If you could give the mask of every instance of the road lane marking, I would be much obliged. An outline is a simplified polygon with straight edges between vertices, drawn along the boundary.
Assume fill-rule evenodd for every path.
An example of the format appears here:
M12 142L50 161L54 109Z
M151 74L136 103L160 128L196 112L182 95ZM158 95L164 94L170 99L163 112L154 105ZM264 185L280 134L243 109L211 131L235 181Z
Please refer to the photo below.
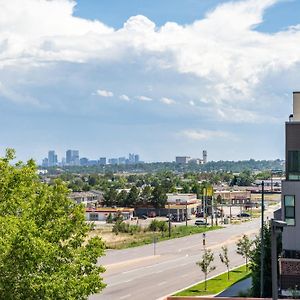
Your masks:
M131 294L128 294L119 298L120 300L125 299L131 297Z
M180 276L181 278L189 276L191 274L182 274L184 275Z
M162 282L161 282L157 285L159 286L163 285L167 283L168 282L164 281Z

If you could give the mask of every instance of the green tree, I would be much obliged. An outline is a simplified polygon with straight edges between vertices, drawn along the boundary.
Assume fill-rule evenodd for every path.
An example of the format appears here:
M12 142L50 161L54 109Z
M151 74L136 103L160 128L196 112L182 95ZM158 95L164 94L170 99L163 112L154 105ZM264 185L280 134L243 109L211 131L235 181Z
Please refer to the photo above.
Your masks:
M128 194L125 202L125 206L128 207L135 207L137 204L139 200L139 190L134 184L130 190Z
M261 264L261 237L257 236L253 244L253 248L251 252L249 261L250 263L250 267L252 279L252 295L255 297L260 297L260 286ZM272 297L272 278L271 273L272 275L271 260L271 230L270 226L266 225L264 227L264 272L263 270L264 278L264 297ZM278 245L277 253L281 253L281 247L280 237L278 237L277 245Z
M14 150L7 150L5 158L0 158L0 276L0 298L9 300L18 299L87 299L89 295L100 291L106 286L99 275L104 271L103 267L97 265L97 258L103 254L104 245L100 238L94 238L87 240L87 235L91 228L85 221L83 207L74 203L68 196L69 190L59 179L51 186L40 182L36 172L36 164L31 160L26 163L19 162L13 165Z
M214 260L214 256L211 250L210 249L208 250L205 249L204 253L201 260L200 261L196 263L201 269L201 270L204 274L205 281L204 286L205 284L205 292L207 289L207 278L208 274L214 270L215 270L216 267L211 265Z
M128 195L126 190L123 190L119 192L117 196L117 206L122 207L126 206L126 200Z
M144 206L148 206L150 204L151 196L152 189L150 189L152 188L148 185L144 187L142 191L140 199L141 199L141 204Z
M250 256L251 252L251 248L253 244L253 243L249 238L247 235L243 235L241 239L239 239L236 245L237 245L237 250L236 252L245 258L246 268L248 271L248 260Z
M226 266L227 270L227 277L229 281L230 278L230 271L229 273L230 265L230 261L228 255L228 247L226 246L222 246L221 249L222 249L222 253L219 254L220 259L222 263Z
M115 188L113 187L112 186L105 194L104 192L103 199L103 205L107 207L117 206L117 196L118 194Z
M163 188L159 185L154 188L152 192L151 203L155 208L164 208L166 204L167 200L167 196Z

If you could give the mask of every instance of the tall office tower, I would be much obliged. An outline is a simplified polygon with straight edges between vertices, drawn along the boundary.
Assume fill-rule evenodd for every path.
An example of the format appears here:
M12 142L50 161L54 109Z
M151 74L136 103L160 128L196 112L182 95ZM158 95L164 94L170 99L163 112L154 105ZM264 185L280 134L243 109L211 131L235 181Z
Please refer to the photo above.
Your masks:
M80 165L79 152L78 150L73 150L73 164L77 166Z
M203 163L206 164L207 162L207 150L203 150Z
M118 164L125 164L126 162L126 158L124 157L119 157L118 160Z
M131 164L135 163L135 154L133 153L129 153L129 163Z
M280 289L283 296L291 295L291 290L300 294L300 241L299 237L300 229L300 92L293 92L293 115L290 115L289 122L285 122L285 162L286 160L285 169L286 178L282 183L281 210L274 213L275 218L281 216L281 220L286 222L287 226L283 228L282 237L282 247L283 251L279 260L280 280Z
M100 157L99 162L100 165L106 165L106 160L107 162L106 157Z
M56 155L54 150L50 150L49 152L48 150L48 165L49 167L56 166L58 161L57 159L57 155Z
M72 158L72 150L67 150L66 153L66 164L69 165L71 164Z
M79 151L77 150L67 150L66 153L66 164L69 165L80 165L79 155Z
M134 158L134 162L137 163L139 163L140 159L139 160L139 156L137 153Z
M49 166L48 162L48 158L44 158L42 161L42 167L48 167Z

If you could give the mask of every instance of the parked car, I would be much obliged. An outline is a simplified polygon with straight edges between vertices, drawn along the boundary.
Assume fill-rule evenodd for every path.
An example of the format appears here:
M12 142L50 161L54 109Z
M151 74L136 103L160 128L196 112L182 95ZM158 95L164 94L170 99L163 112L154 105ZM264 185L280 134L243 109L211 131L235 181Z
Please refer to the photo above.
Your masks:
M196 226L205 226L209 224L203 220L196 220L195 223Z
M247 213L240 213L242 214L238 214L237 217L247 217L247 218L251 217L251 215Z

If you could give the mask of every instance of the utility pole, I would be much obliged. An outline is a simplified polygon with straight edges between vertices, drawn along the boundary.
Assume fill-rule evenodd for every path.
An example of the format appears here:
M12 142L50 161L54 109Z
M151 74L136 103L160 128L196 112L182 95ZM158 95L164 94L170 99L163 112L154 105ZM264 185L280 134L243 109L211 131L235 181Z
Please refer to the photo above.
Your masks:
M261 255L260 259L261 263L260 285L260 297L263 298L264 296L264 181L262 181L261 201Z
M188 218L188 210L187 212L188 208L187 207L188 205L187 200L185 204L186 204L185 210L186 212L185 218L186 222L186 226L188 226L188 222L187 224Z
M170 204L168 204L168 217L169 221L168 219L168 224L169 238L171 237L171 221L170 208Z

